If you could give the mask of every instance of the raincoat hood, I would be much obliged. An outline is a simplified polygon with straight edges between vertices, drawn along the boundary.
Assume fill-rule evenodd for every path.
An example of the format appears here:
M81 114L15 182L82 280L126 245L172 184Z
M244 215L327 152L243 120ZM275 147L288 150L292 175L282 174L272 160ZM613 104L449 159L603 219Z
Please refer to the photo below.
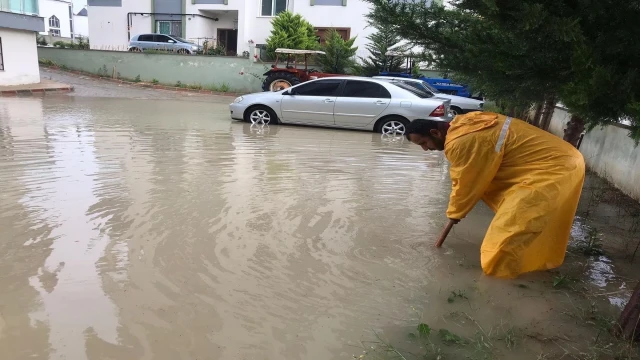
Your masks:
M467 134L475 132L488 128L496 126L498 123L498 117L503 116L496 113L480 112L472 112L467 114L458 116L450 123L450 126L447 132L445 144Z

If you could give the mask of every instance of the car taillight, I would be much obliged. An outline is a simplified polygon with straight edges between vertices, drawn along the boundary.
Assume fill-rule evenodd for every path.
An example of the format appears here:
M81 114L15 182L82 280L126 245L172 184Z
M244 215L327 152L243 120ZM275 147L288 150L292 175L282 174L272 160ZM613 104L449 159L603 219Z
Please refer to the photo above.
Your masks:
M435 109L433 110L429 116L436 117L441 117L445 115L445 109L444 105L440 105Z

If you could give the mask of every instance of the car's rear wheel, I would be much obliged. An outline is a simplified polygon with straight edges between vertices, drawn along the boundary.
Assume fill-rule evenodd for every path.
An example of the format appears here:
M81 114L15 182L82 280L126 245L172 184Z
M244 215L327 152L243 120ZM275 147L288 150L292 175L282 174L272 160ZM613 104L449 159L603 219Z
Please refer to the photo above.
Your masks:
M278 119L277 116L273 110L265 106L255 106L246 111L244 117L246 121L252 124L261 125L273 125L278 123Z
M461 108L455 106L451 106L449 111L452 116L455 116L463 114L463 112Z
M388 117L380 122L378 127L378 131L384 135L395 136L401 136L405 135L406 131L406 127L409 125L409 121L403 118L399 117Z
M291 73L285 72L275 72L268 75L265 79L262 87L264 91L278 91L286 89L301 83L300 82L300 79Z
M129 49L129 52L141 52L143 51L139 48L133 47Z

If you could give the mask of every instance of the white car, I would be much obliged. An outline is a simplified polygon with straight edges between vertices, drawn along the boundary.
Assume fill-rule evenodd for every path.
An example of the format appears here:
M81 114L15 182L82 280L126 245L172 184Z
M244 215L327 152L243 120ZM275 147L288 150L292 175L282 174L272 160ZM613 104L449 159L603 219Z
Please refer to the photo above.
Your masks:
M257 124L296 124L365 130L374 131L390 135L404 135L406 127L410 121L417 119L427 119L448 122L452 120L450 112L450 99L422 98L410 87L402 88L389 82L370 78L346 77L330 77L309 81L281 91L255 93L239 97L229 106L232 119L241 120Z
M453 116L474 111L482 111L484 102L482 101L470 98L447 94L443 93L436 89L428 83L422 80L409 78L395 77L375 76L374 79L385 81L396 84L400 83L408 85L427 93L434 97L451 100L451 112Z

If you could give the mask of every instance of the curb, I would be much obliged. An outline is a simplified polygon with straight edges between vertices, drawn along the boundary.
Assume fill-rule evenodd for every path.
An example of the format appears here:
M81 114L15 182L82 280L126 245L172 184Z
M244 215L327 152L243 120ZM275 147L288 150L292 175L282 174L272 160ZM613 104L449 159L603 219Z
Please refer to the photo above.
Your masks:
M20 90L10 90L0 91L0 97L9 97L26 96L39 95L43 95L47 93L56 93L71 92L75 90L73 86L68 87L52 88L43 88Z
M96 80L100 80L144 88L158 90L163 90L183 93L187 92L206 95L230 97L237 97L242 95L242 93L230 92L220 92L209 90L196 89L181 87L170 86L141 82L134 82L120 79L116 79L109 77L105 77L90 73L74 70L63 70L58 67L39 65L42 67L52 70L88 77ZM71 87L69 91L73 91L73 87ZM6 95L10 97L14 95Z

